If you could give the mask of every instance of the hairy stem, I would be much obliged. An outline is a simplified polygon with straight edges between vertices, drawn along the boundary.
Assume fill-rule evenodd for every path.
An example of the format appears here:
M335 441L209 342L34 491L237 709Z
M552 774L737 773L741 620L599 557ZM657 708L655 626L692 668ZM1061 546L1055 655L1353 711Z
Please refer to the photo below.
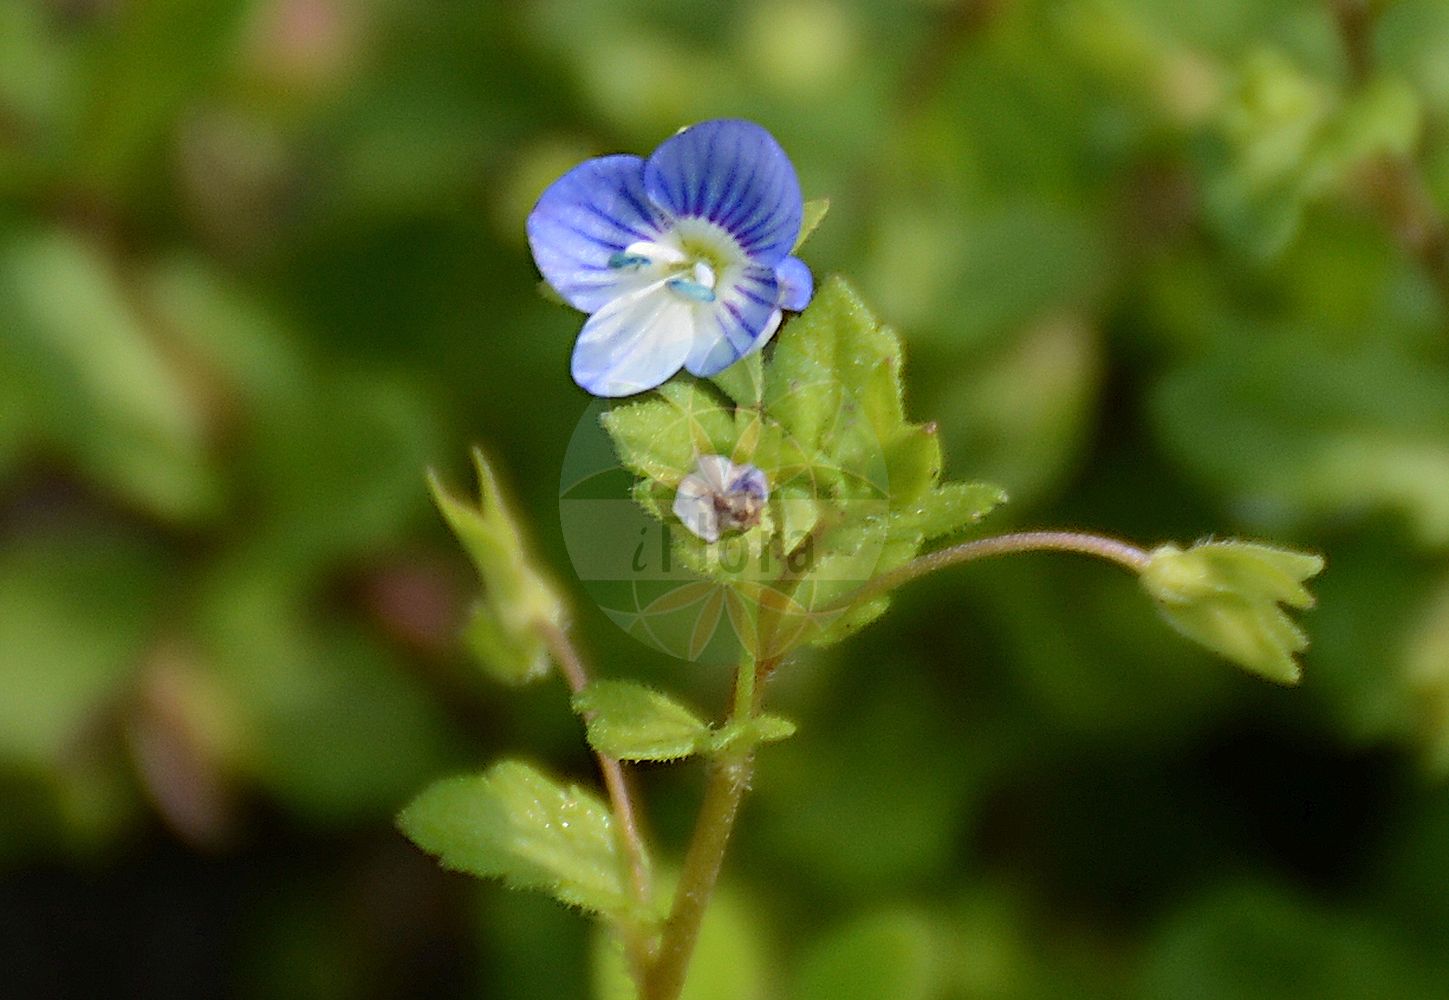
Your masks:
M1078 553L1116 563L1139 574L1151 559L1148 552L1128 542L1100 535L1067 531L1030 531L997 536L967 542L922 556L893 571L881 575L825 610L837 610L850 607L899 587L927 574L955 565L995 556L1029 552L1052 551Z
M596 756L611 805L629 872L632 895L641 912L647 912L652 904L652 884L637 812L623 766L618 759L596 751ZM550 623L540 625L540 631L550 653L564 677L571 693L576 694L588 685L589 679L587 669L564 629ZM625 948L635 980L641 983L652 958L648 936L642 928L624 928Z
M656 961L646 978L640 1000L676 1000L682 991L699 930L721 871L723 860L744 796L750 785L754 770L754 748L726 754L713 761L703 801L681 872L673 907L664 928ZM744 658L737 675L730 722L747 720L759 710L762 681L774 669L773 661Z

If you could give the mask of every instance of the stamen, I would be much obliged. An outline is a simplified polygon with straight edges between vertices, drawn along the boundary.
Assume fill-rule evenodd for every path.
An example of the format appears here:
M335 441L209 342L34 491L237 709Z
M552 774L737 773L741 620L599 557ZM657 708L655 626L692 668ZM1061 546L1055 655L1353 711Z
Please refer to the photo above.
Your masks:
M621 251L612 254L608 261L608 266L613 269L637 269L648 265L652 262L648 257L640 254Z
M666 285L670 290L683 297L704 303L710 303L716 301L716 296L712 288L698 282L678 277L668 279Z

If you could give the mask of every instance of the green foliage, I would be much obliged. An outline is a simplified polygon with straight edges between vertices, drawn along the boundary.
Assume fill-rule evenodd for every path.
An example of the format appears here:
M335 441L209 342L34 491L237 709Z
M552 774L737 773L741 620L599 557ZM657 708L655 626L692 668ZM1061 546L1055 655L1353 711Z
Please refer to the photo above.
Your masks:
M6 316L6 370L0 377L11 419L73 457L88 474L156 515L195 523L215 514L221 487L205 443L205 415L183 378L147 333L131 292L110 268L96 246L79 237L58 230L23 234L0 247L0 312Z
M1373 1000L1380 997L1428 997L1442 991L1442 969L1416 963L1384 928L1375 928L1353 913L1340 912L1273 887L1249 884L1230 887L1215 893L1169 923L1147 959L1139 994L1145 1000L1248 1000L1269 995L1287 1000L1333 997L1339 1000Z
M140 667L153 618L164 594L162 567L154 550L134 539L94 530L88 536L47 539L7 547L0 556L0 644L5 666L0 671L0 760L34 770L62 761L68 743L79 739L96 705L120 698ZM82 603L87 614L73 619L75 603Z
M747 720L729 722L715 729L711 735L709 747L711 752L717 754L751 748L759 744L779 742L790 738L797 730L795 722L777 715L764 713L753 716Z
M803 956L791 996L800 1000L875 1000L886 997L900 1000L930 1000L940 995L942 984L939 937L930 923L915 912L886 912L859 918L827 935Z
M1216 176L1208 201L1217 222L1254 252L1267 258L1281 253L1297 233L1305 207L1314 200L1355 180L1355 173L1376 158L1406 156L1418 143L1422 113L1416 93L1399 79L1382 78L1349 95L1336 94L1327 84L1306 74L1281 52L1264 48L1245 61L1234 92L1221 112L1220 129L1232 152L1232 165Z
M1130 578L1071 558L989 562L911 585L885 623L781 670L769 697L803 732L765 758L723 879L747 947L700 953L724 995L786 997L818 945L884 900L929 918L961 998L1354 996L1422 1000L1448 980L1445 646L1449 540L1444 280L1413 245L1449 213L1449 8L1440 0L1100 0L975 4L846 0L649 4L631 0L449 4L320 0L2 1L0 10L0 811L7 921L6 981L16 993L94 993L92 935L178 942L110 962L119 980L165 977L220 951L239 995L333 998L388 992L553 997L586 993L585 921L544 897L438 881L386 827L398 804L432 776L516 745L570 776L592 773L579 725L551 683L500 695L455 661L469 568L419 489L418 474L485 440L538 557L565 567L557 535L559 452L586 404L566 371L580 316L538 300L522 222L543 186L590 154L650 150L682 124L725 114L757 119L783 141L807 189L834 201L802 252L820 280L838 270L909 339L910 415L935 419L950 475L1001 482L1014 501L1005 522L1103 527L1129 538L1280 537L1328 556L1301 691L1239 683L1163 625ZM819 531L846 574L874 571L850 546L887 533L833 526L840 467L752 417L771 347L697 387L731 419L723 441L798 471L769 517L788 549ZM719 673L670 664L583 604L574 619L592 661L703 706L721 698ZM252 886L232 919L170 933L194 896L185 807L218 803L206 873ZM694 769L642 769L651 826L677 852ZM1368 10L1358 77L1334 11ZM1223 896L1224 874L1247 869L1273 885ZM673 489L644 478L638 494L667 518ZM157 905L124 906L141 878Z
M1315 600L1303 584L1322 570L1325 561L1318 556L1248 542L1201 542L1185 551L1172 544L1155 549L1139 580L1166 620L1179 632L1257 674L1280 683L1296 683L1302 672L1293 655L1308 647L1307 637L1278 605L1307 610Z
M600 418L615 444L621 463L637 474L670 487L677 485L679 479L693 470L696 458L700 453L726 454L730 453L734 434L734 418L701 384L676 380L645 396L613 407Z
M398 826L423 849L438 856L443 865L481 877L499 878L512 887L543 890L566 904L613 916L628 914L632 909L611 815L605 805L577 786L564 787L527 764L505 760L482 774L441 780L428 788L398 815Z
M549 672L549 658L541 627L558 627L563 619L563 604L549 583L533 568L519 528L505 504L493 471L479 449L473 453L481 495L477 508L448 494L435 476L430 480L435 502L471 558L486 589L466 628L465 639L477 659L494 678L513 685L535 681Z
M702 925L695 952L680 1000L769 1000L773 995L765 933L758 918L758 901L726 886L714 895ZM594 1000L636 1000L637 995L618 944L607 932L601 931L594 936L591 956Z
M715 380L730 402L723 401L701 382L679 378L646 397L611 408L603 420L624 466L645 479L635 495L652 515L668 523L671 492L700 454L723 454L759 467L772 485L769 514L743 537L750 556L741 572L728 572L707 545L684 530L673 533L679 561L723 582L745 584L756 614L749 626L764 655L777 655L800 641L833 642L868 623L885 610L887 599L870 600L842 615L833 605L863 583L910 560L927 539L952 534L976 522L1006 498L1000 487L981 483L939 483L942 459L935 426L910 423L905 417L901 341L875 318L844 279L830 278L803 314L785 325L762 362L751 356ZM767 554L801 553L803 567L789 568Z
M632 682L606 680L593 682L572 697L573 709L585 717L589 743L597 751L619 759L634 760L671 760L689 756L699 751L709 735L709 726L688 709L662 693Z
M1442 402L1449 394L1449 369L1439 362L1425 362L1379 343L1350 348L1315 349L1292 338L1280 336L1231 356L1214 354L1164 380L1155 401L1163 438L1187 465L1213 486L1251 497L1261 510L1282 512L1266 526L1295 521L1313 522L1343 514L1363 515L1385 510L1400 514L1426 546L1449 546L1449 410Z
M803 206L801 228L792 252L797 253L822 222L828 213L830 206L829 198L819 198L806 201Z
M941 538L955 534L973 525L1009 499L1006 492L998 486L988 483L963 483L947 482L921 498L915 508L902 511L897 520L903 530L919 533L926 540Z
M585 717L589 743L596 751L619 759L642 761L669 761L701 753L717 754L788 739L797 729L789 720L767 713L713 727L673 699L646 686L626 681L604 680L594 682L572 697L573 709Z

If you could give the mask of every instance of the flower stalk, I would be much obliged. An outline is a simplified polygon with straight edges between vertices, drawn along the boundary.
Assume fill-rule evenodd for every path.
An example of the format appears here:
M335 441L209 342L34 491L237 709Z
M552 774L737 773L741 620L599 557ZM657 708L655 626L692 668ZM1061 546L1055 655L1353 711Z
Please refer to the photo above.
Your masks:
M628 871L631 891L639 912L647 913L652 905L652 881L638 816L623 765L619 760L601 752L595 752L596 757L609 799ZM572 696L588 686L589 678L586 666L563 628L551 623L540 623L540 631L546 646L564 678ZM652 958L647 930L637 924L620 928L627 957L636 981L641 980Z
M1152 558L1148 552L1124 540L1088 533L1054 530L1021 532L975 540L920 556L895 570L881 575L843 598L828 610L844 609L893 590L926 575L955 565L1001 555L1048 551L1076 553L1113 562L1140 575Z
M664 926L655 962L645 975L641 990L641 1000L676 1000L681 993L702 922L717 883L724 857L744 798L754 775L755 749L753 741L746 741L721 753L712 764L705 794L683 865L670 914ZM748 721L758 712L763 688L759 681L773 671L774 663L747 656L742 659L734 687L733 706L726 724Z

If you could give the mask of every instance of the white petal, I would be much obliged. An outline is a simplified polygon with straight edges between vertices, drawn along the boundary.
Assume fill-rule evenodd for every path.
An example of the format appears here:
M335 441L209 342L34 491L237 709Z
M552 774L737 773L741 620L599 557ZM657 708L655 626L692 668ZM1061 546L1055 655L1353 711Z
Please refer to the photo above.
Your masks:
M681 368L693 342L696 325L694 307L668 292L661 281L613 300L588 319L575 345L571 365L574 381L596 396L615 397L633 395L659 386Z
M698 474L692 474L681 479L672 508L673 512L688 530L705 541L712 543L719 539L718 514L714 503L715 491Z
M718 494L723 494L728 490L731 480L736 473L736 467L725 455L701 455L697 461L696 471L686 478L696 478L701 480L706 488Z

